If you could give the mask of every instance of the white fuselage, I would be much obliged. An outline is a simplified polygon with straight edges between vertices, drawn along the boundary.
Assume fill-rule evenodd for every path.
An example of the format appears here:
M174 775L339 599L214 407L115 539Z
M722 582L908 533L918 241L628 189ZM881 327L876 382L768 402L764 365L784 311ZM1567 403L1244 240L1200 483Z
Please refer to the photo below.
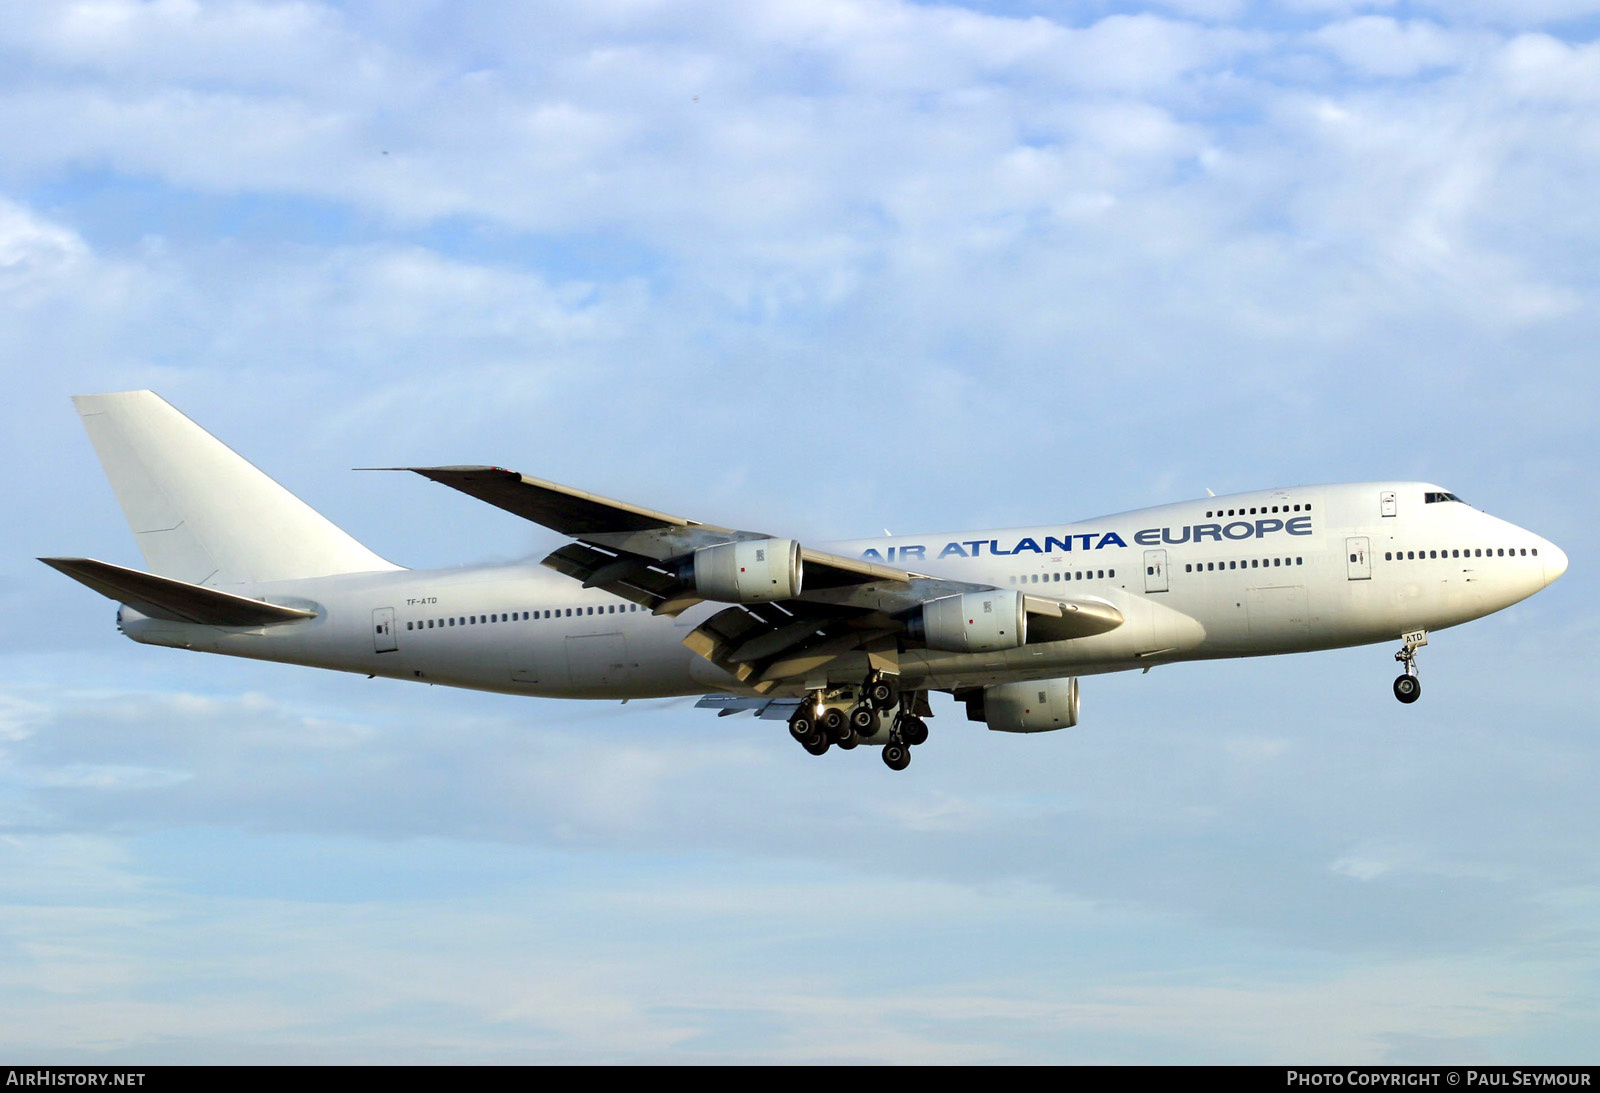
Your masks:
M1446 497L1440 486L1395 482L1280 489L1184 502L1071 524L963 533L889 537L825 544L827 550L961 581L1025 587L1030 596L1102 599L1123 612L1124 625L1096 636L974 655L912 648L899 655L903 687L953 689L1012 681L1101 673L1185 660L1279 654L1395 640L1407 631L1442 629L1498 611L1542 589L1567 568L1560 548L1530 532ZM155 620L124 607L119 620L126 635L140 642L484 690L552 697L626 699L747 689L681 644L692 629L727 604L702 604L675 618L661 616L533 564L426 571L399 570L230 587L228 591L316 611L316 618L258 629L222 628ZM868 671L864 654L841 657L826 667L824 684L856 682ZM776 693L798 694L820 682L808 678Z

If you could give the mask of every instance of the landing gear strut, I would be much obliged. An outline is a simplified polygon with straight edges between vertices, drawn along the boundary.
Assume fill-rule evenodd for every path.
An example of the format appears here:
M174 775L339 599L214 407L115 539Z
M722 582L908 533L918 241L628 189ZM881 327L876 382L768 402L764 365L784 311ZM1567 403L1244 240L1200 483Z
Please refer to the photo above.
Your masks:
M1427 644L1427 634L1425 630L1418 630L1403 635L1404 644L1401 650L1395 654L1395 659L1403 664L1405 672L1394 680L1393 689L1396 698L1401 702L1407 704L1414 703L1420 696L1421 690L1416 661L1418 648Z
M911 758L910 748L925 743L928 737L927 724L919 717L902 709L895 717L890 733L890 741L884 745L882 756L884 763L894 770L903 770L908 766Z

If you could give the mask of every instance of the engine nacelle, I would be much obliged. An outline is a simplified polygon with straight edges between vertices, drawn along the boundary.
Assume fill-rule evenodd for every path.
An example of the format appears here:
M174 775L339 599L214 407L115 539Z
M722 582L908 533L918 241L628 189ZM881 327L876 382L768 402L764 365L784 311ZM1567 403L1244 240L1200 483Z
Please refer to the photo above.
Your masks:
M978 653L1016 648L1025 643L1027 619L1023 595L1015 590L989 590L939 598L923 604L920 615L912 618L907 625L908 635L931 648L949 652Z
M965 695L969 720L986 722L991 730L1021 733L1043 732L1076 726L1079 716L1079 689L1077 677L993 685Z
M803 570L799 542L788 539L761 539L718 544L695 550L688 575L699 595L708 599L736 603L766 602L791 598L799 594L802 586Z

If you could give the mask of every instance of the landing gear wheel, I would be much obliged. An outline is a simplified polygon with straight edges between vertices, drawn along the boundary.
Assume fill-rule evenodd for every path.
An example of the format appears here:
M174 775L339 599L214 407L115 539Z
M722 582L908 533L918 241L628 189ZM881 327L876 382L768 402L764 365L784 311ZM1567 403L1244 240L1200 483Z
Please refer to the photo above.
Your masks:
M865 702L853 708L849 716L850 728L856 733L863 736L869 736L873 734L876 728L877 716L872 707Z
M806 714L797 714L789 721L789 730L792 736L798 741L803 742L812 735L816 727L814 721Z
M1401 650L1395 654L1395 660L1403 665L1404 673L1394 681L1393 688L1395 696L1400 702L1408 704L1415 702L1420 696L1420 682L1417 672L1417 650L1428 643L1426 630L1415 630L1402 635L1403 645Z
M901 735L906 745L911 746L919 746L927 741L929 733L926 723L920 718L910 716L901 727Z
M829 750L830 742L828 738L819 734L814 734L812 737L802 742L802 746L812 755L821 756Z
M847 727L847 718L843 710L837 707L830 707L823 712L818 722L820 727L832 738L838 738Z
M889 743L882 748L882 759L889 768L896 771L903 770L909 765L911 756L909 748L901 744Z
M865 689L865 698L872 706L881 711L885 711L894 707L899 699L899 687L891 678L880 676L872 681Z
M848 751L857 747L861 742L860 737L852 731L845 736L835 742L840 749Z

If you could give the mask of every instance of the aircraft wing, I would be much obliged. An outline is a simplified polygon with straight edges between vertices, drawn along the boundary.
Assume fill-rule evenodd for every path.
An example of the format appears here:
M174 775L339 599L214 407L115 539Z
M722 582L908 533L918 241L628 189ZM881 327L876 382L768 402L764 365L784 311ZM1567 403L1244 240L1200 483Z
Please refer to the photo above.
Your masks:
M897 672L899 650L908 644L907 618L926 602L963 593L993 591L992 586L946 579L800 546L804 577L798 594L777 601L737 603L718 612L688 635L683 644L761 691L797 677L810 678L845 653L864 652L873 668ZM572 537L575 541L549 554L543 564L583 583L639 604L657 614L674 615L705 600L686 573L698 550L721 544L775 539L766 533L733 529L649 509L491 466L400 467ZM1122 616L1113 605L1095 599L1066 600L1030 595L1025 597L1029 641L1055 641L1101 633L1121 625Z

